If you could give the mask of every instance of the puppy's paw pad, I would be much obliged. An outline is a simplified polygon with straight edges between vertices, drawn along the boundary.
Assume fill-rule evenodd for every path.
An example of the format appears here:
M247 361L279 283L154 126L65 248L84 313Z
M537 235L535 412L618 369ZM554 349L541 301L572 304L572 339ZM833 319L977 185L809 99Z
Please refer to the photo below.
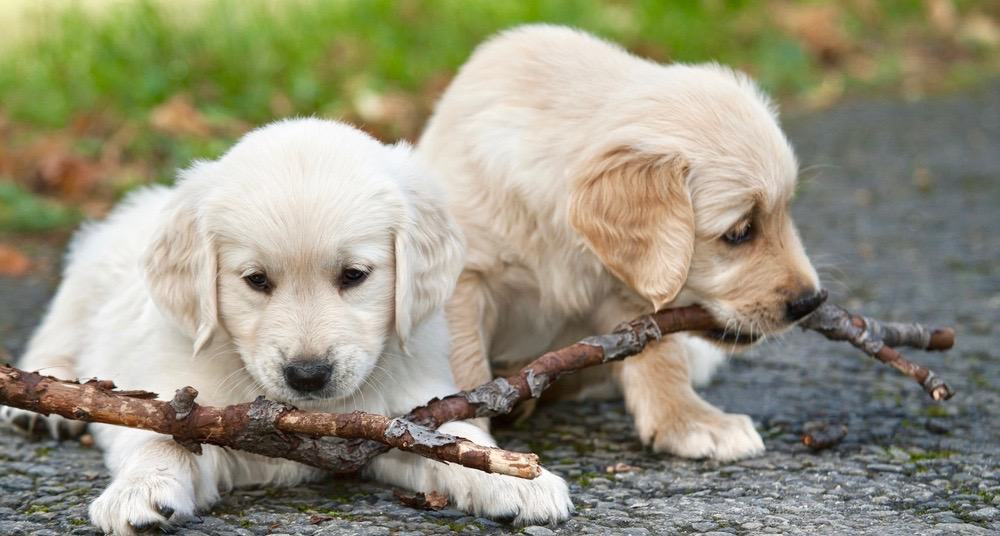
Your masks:
M765 451L763 440L754 427L751 419L745 415L719 413L689 422L679 430L675 429L656 433L652 441L655 452L666 452L682 457L696 459L708 458L723 461L731 461L758 456Z
M32 436L48 436L58 439L69 439L79 437L85 429L87 423L69 420L57 415L45 416L37 413L10 407L0 407L0 422L8 423L16 430L24 434Z
M89 512L92 523L106 533L123 534L134 534L146 532L154 532L171 527L171 521L181 520L194 514L194 492L174 477L157 474L147 474L136 477L116 478L108 488L90 505Z

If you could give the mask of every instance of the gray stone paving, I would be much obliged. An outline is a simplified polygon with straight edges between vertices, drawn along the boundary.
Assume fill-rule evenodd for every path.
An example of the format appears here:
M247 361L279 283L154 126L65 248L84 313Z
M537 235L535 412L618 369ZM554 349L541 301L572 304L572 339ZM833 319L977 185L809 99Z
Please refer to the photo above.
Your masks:
M674 459L643 452L620 403L561 404L544 409L525 427L498 431L506 447L537 451L549 467L569 479L578 513L562 527L525 527L524 534L824 534L983 534L1000 532L1000 327L1000 125L1000 85L972 93L911 104L868 101L790 120L787 126L806 170L796 211L802 235L836 301L888 319L912 319L956 325L960 335L958 348L947 354L910 353L945 376L960 393L952 402L937 405L909 381L849 349L811 334L794 333L734 359L705 391L707 398L726 409L751 414L765 438L768 452L760 458L727 465ZM179 534L400 534L497 533L517 530L455 511L421 512L397 504L390 489L370 483L348 481L286 489L242 490L230 495L210 513L180 529ZM86 521L85 507L108 481L97 452L74 443L32 442L0 429L0 534L95 534ZM0 281L0 336L11 355L19 351L50 290L52 281ZM836 449L811 454L798 441L802 426L813 419L848 424L849 436ZM606 467L624 462L634 470L609 474Z

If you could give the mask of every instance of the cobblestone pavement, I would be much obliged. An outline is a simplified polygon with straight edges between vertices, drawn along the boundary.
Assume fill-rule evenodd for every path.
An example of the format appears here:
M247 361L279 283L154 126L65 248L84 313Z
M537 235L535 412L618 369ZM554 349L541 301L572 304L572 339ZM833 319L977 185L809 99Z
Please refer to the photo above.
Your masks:
M882 317L954 324L960 335L958 348L947 354L910 353L948 379L959 393L950 403L936 404L906 379L841 344L830 343L813 334L795 333L733 360L705 391L707 398L729 411L750 413L766 440L765 456L733 464L677 460L644 452L620 403L561 404L543 409L526 428L500 430L503 445L540 452L547 466L569 479L578 513L563 526L524 528L526 534L786 533L887 534L987 533L1000 531L1000 340L1000 85L971 93L916 103L862 102L787 121L806 172L795 210L804 239L836 301ZM369 483L348 481L286 489L243 490L231 494L211 512L180 529L180 534L427 534L511 532L515 529L454 511L422 512L398 505L390 489ZM84 509L108 480L97 452L74 443L31 442L0 429L0 534L93 534ZM16 356L51 290L51 280L0 281L0 335L8 352ZM803 424L813 419L844 423L851 430L842 445L814 454L798 443ZM609 474L606 467L624 462L634 470Z

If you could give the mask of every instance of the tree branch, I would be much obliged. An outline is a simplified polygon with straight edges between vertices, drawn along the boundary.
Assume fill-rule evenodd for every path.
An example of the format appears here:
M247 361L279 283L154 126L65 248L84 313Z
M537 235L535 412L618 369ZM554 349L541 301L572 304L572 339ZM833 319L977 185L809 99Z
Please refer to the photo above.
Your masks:
M610 334L588 337L573 345L546 353L510 376L499 378L473 389L430 401L427 405L417 408L402 418L433 428L450 421L493 416L509 413L517 403L532 398L538 398L544 390L561 376L589 367L620 360L639 353L649 344L668 334L683 331L705 332L720 329L712 316L698 305L667 309L623 323ZM911 362L885 343L882 337L895 343L938 350L949 349L954 341L954 330L929 330L917 324L882 323L878 330L867 330L867 337L858 338L859 329L854 323L860 319L867 325L875 323L872 319L851 314L836 305L823 304L813 315L820 315L820 319L807 318L798 325L813 330L832 340L846 340L867 352L879 340L878 349L872 355L914 379L936 400L945 400L953 395L951 388L926 368ZM375 442L350 441L352 452L358 453L358 459L371 458L385 452L387 448ZM838 311L849 314L848 321L826 322L829 318L843 318ZM362 469L363 465L343 468L354 471ZM858 344L861 339L870 342L868 347Z
M954 330L949 328L939 329L930 329L918 324L885 323L863 316L854 314L836 305L825 303L798 325L804 329L813 330L832 340L845 340L869 355L895 368L921 385L932 398L939 401L949 399L955 394L950 386L929 369L908 360L892 346L907 346L928 350L945 350L951 348L954 342Z
M195 405L193 388L181 389L171 402L149 400L157 395L143 392L113 392L111 382L68 383L6 367L0 369L0 403L43 413L57 413L67 418L143 428L168 434L195 451L202 442L298 461L339 474L357 472L376 456L393 447L487 471L532 478L540 473L536 456L483 447L432 430L447 422L509 413L518 402L537 397L562 375L635 355L667 334L682 331L706 332L720 329L710 314L696 305L665 310L626 322L609 334L589 337L573 345L545 353L513 375L496 379L477 388L434 400L397 419L357 412L341 415L305 412L260 398L252 403L216 408ZM935 400L949 399L954 392L930 370L906 360L892 345L903 345L936 350L949 349L955 340L951 329L931 330L916 324L881 323L826 303L799 324L832 340L845 340L918 381Z
M524 478L535 478L541 471L536 454L516 453L483 446L400 419L361 412L342 414L306 412L260 397L252 402L219 408L199 405L194 401L198 391L191 387L179 388L171 402L156 400L157 394L143 391L114 391L114 384L105 380L94 380L84 383L66 381L6 366L0 366L0 404L28 410L48 415L54 413L69 419L139 428L169 435L193 452L201 453L201 443L233 448L267 456L287 458L334 471L352 455L344 442L324 442L321 437L334 436L345 439L361 439L378 442L387 447L413 452L432 459L460 464L478 470Z

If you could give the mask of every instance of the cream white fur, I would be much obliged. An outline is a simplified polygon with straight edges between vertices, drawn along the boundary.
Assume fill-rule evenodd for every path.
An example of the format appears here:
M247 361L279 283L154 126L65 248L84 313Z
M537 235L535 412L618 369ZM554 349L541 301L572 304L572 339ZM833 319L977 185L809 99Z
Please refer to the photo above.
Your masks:
M464 271L447 310L453 336L452 367L460 386L468 387L489 378L491 366L509 369L567 340L559 334L606 332L622 321L663 306L702 303L733 334L760 338L786 329L785 304L794 296L819 286L786 210L796 184L797 162L778 124L774 106L747 76L717 65L661 65L638 58L607 42L568 28L535 24L507 31L480 46L445 91L417 147L417 154L444 180L452 211L467 237L468 254ZM642 441L676 455L730 460L760 454L764 444L747 416L725 414L701 400L690 387L690 379L704 384L723 357L718 349L691 337L675 336L614 368ZM720 237L751 220L756 237L745 245L729 246Z
M94 377L113 379L121 389L148 389L168 398L181 386L192 385L200 391L199 403L214 405L241 403L262 395L310 410L342 412L356 410L395 415L457 389L448 368L448 332L441 310L462 265L462 241L435 188L413 162L407 145L385 146L348 125L312 119L279 122L250 133L218 161L198 163L183 173L177 187L151 187L130 195L104 222L91 224L77 234L68 256L64 280L19 366L67 378ZM91 428L114 478L90 509L91 521L105 532L132 534L138 526L169 523L157 509L172 508L174 521L211 507L230 488L249 485L289 485L322 477L321 471L296 463L207 446L198 457L163 435L96 424ZM531 481L492 475L393 451L376 459L367 470L372 478L407 489L448 493L454 505L477 515L514 518L516 523L545 523L566 520L572 508L564 480L548 472ZM298 355L320 356L335 367L326 389L306 397L283 381L282 366ZM485 444L495 444L489 434L465 422L448 423L441 430ZM250 270L264 270L275 285L270 295L253 290L241 279ZM362 267L371 274L357 287L341 288L336 281L344 267ZM4 416L11 420L21 413L5 407Z

